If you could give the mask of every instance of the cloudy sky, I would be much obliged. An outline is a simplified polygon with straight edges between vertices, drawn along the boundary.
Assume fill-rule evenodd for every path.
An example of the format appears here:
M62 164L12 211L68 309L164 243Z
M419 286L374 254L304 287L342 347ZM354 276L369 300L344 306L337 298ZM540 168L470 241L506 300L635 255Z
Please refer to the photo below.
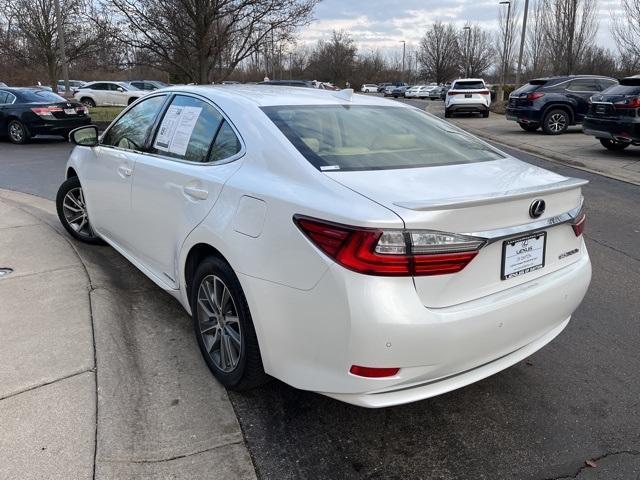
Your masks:
M499 7L498 0L322 0L315 10L315 21L301 33L304 43L313 43L319 39L328 37L332 30L344 30L351 34L356 41L359 48L364 50L375 49L390 53L396 50L401 51L402 46L398 41L406 39L408 49L416 46L428 25L437 20L454 23L462 27L467 21L478 24L487 29L497 29L497 19ZM599 0L598 9L600 24L597 40L598 44L611 48L615 48L609 30L610 10L620 3L615 0ZM530 0L531 7L537 0Z

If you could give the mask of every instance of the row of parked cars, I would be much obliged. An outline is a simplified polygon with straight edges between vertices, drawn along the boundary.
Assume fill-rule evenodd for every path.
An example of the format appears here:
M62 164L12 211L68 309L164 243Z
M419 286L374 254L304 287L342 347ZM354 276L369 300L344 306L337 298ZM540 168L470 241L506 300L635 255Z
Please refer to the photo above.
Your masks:
M361 88L361 93L383 93L385 97L390 96L397 98L401 97L408 98L429 99L434 100L439 99L443 99L448 87L439 86L437 83L421 84L411 86L404 82L386 83L376 84L364 84Z
M570 125L582 124L584 133L596 137L606 149L621 150L633 145L640 146L640 75L617 80L609 77L580 75L581 76L562 76L534 79L516 90L510 95L506 113L506 118L519 124L522 129L531 132L541 129L547 135L559 135L565 132Z

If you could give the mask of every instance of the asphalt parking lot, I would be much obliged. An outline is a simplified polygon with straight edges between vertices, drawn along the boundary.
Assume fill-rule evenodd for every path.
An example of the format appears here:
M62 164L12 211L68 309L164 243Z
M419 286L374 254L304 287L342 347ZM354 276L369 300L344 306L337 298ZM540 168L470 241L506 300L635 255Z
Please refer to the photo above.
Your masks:
M640 187L555 163L514 150L504 149L518 158L567 175L589 179L590 183L584 190L587 204L587 243L592 257L594 273L590 290L565 331L552 343L522 363L478 383L444 395L413 404L380 410L359 409L312 393L296 390L276 381L258 390L230 396L259 478L278 479L365 479L555 479L566 478L619 480L640 479L640 357L637 353L640 342L640 240L640 220L636 209L640 201ZM24 146L0 142L0 187L34 194L52 199L62 178L70 144L47 140ZM97 254L93 260L108 268L113 256ZM154 345L127 337L126 343L152 349ZM599 467L590 469L584 463L593 458ZM213 377L204 373L201 382L214 382ZM122 328L123 335L133 335L132 329ZM155 358L163 352L152 352Z

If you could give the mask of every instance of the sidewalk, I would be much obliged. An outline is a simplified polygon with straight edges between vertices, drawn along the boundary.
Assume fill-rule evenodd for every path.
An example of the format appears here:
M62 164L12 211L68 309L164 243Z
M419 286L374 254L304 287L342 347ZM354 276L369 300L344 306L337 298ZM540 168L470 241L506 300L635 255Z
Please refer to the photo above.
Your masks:
M540 130L533 132L525 132L514 122L506 120L503 115L491 114L490 118L460 117L449 119L454 123L473 134L492 141L520 149L526 152L540 155L562 163L620 180L635 184L640 186L640 148L632 146L623 151L615 152L606 150L595 137L583 134L581 126L570 127L567 133L559 136L544 135Z
M109 247L87 246L73 242L58 223L53 202L24 194L0 190L0 267L11 267L15 272L0 278L0 467L0 479L169 478L255 479L254 469L226 391L213 378L200 357L191 328L191 321L178 304Z

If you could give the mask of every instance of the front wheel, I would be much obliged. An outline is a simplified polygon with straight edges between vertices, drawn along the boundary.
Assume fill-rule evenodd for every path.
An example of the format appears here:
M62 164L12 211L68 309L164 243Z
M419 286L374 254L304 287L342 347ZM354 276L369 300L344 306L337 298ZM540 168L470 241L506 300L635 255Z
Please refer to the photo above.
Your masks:
M8 127L8 133L9 139L12 143L17 144L24 144L28 142L30 138L29 132L24 124L18 120L14 119L9 122Z
M552 109L545 116L542 125L543 132L549 135L559 135L565 132L569 126L570 120L569 114L565 110L557 109Z
M57 193L56 202L57 211L59 219L63 226L71 236L80 241L90 244L104 244L104 242L93 230L90 223L83 191L78 177L72 177L63 182Z
M269 379L264 371L258 342L247 302L239 282L232 268L226 262L216 257L212 256L207 258L199 265L193 280L190 298L194 328L200 350L209 368L217 379L226 387L233 390L247 390L261 385Z
M617 141L609 139L605 139L601 138L599 140L602 145L603 146L607 149L613 151L620 151L626 149L630 144L629 142L625 142Z

